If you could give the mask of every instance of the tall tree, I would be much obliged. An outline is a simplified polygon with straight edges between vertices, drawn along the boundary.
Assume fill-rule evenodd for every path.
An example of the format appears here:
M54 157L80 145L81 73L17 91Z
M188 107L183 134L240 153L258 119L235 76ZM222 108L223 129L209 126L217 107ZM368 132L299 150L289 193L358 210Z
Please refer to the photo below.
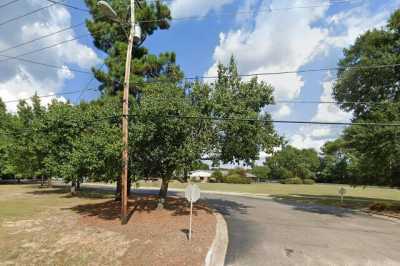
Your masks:
M31 99L33 104L29 104L25 101L20 101L17 107L17 117L16 117L12 127L15 135L10 141L9 149L9 161L13 168L14 173L17 177L26 178L40 177L43 178L45 173L43 161L47 153L45 145L46 139L40 131L42 120L45 113L45 108L41 105L39 97L36 95Z
M349 169L353 184L370 185L386 185L400 187L400 128L391 126L351 126L345 130L343 136L347 152L351 157L349 158L353 168ZM376 110L371 110L365 120L360 120L367 122L373 121L390 123L394 121L400 121L400 103L393 104L380 105Z
M87 26L94 39L94 45L99 49L106 53L107 57L104 62L107 67L107 71L100 69L93 69L95 76L101 83L100 89L106 93L114 93L123 89L123 84L125 69L125 63L128 39L127 33L130 27L129 4L127 1L117 0L111 0L109 3L119 16L120 22L116 22L105 16L97 6L97 0L85 0L92 14L92 18L87 21ZM169 7L159 0L148 2L143 0L135 1L137 6L135 9L135 16L137 21L141 28L142 34L141 40L135 44L132 54L132 61L130 85L130 92L135 93L143 87L145 81L157 79L162 77L177 81L183 76L179 68L175 63L176 61L175 53L171 52L162 53L158 56L150 53L148 49L142 46L145 40L157 30L167 30L170 26L169 21L171 18Z
M344 57L339 63L340 67L352 66L360 68L345 68L338 72L334 90L334 96L344 110L354 112L354 122L400 122L399 112L400 92L400 66L396 66L400 63L400 9L392 14L385 28L369 31L360 36L350 48L344 50ZM346 151L349 156L351 169L352 183L357 184L382 184L398 186L399 182L397 177L399 169L396 158L400 141L397 136L399 129L395 127L378 127L352 126L345 131L343 138L345 142ZM391 67L365 68L374 65L396 65Z
M269 114L261 112L266 105L272 103L272 87L255 79L248 81L243 81L239 78L235 62L233 58L229 66L219 65L219 76L215 84L201 84L197 82L190 84L183 88L173 83L153 83L146 86L143 91L140 102L135 102L135 106L131 110L130 130L131 156L131 164L132 172L140 176L157 176L162 178L162 185L160 191L161 199L166 196L170 179L183 167L192 167L193 163L199 160L206 154L211 154L215 155L224 162L236 162L243 161L251 165L257 159L261 150L270 151L281 142L269 120ZM246 120L252 118L256 120Z
M355 118L362 117L370 111L374 106L370 103L366 104L362 102L395 102L400 100L400 66L373 68L362 68L377 65L387 65L400 64L400 10L397 10L390 18L387 24L386 28L370 30L358 37L355 43L349 48L344 50L344 58L339 61L339 66L344 68L337 73L337 79L333 91L333 95L343 109L347 111L353 111ZM357 67L361 68L345 68L348 66Z

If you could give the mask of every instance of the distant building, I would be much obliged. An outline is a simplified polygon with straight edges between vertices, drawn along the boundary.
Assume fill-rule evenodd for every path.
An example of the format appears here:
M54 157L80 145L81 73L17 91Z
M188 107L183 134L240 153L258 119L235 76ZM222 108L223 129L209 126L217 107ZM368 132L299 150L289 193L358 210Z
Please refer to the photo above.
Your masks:
M217 180L210 180L212 175L214 171L217 171L217 169L215 170L197 170L190 172L189 177L190 175L190 180L197 182L207 183L208 182L214 182ZM253 182L257 181L257 177L254 175L250 173L246 173L246 176L252 180ZM229 175L227 170L220 170L223 176Z
M204 183L209 182L209 180L211 176L214 171L212 170L196 170L191 172L190 172L189 176L192 181L202 182Z

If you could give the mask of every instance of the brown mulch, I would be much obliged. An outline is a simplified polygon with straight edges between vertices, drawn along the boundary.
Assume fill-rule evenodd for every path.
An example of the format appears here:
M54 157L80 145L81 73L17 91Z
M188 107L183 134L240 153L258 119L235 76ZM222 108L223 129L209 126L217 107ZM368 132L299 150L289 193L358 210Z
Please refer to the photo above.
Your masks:
M119 218L120 212L120 202L116 202L111 200L105 202L75 206L71 209L80 214L79 223L83 226L88 226L123 234L131 244L121 258L121 265L203 265L206 255L215 235L216 220L211 209L210 209L203 203L195 203L193 207L193 227L192 240L188 241L189 217L189 209L187 201L182 198L170 197L166 200L164 209L157 209L157 205L158 197L152 196L135 196L130 198L129 207L130 219L126 225L121 225Z

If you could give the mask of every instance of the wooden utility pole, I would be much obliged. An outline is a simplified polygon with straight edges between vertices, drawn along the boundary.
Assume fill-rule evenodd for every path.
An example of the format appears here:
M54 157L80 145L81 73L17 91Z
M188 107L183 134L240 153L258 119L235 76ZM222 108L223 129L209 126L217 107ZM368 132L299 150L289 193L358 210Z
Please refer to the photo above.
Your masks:
M131 67L131 61L133 46L135 31L135 7L134 0L130 0L131 12L131 24L129 36L128 41L128 45L126 58L125 75L124 81L123 104L122 131L123 135L123 145L122 162L123 164L121 178L121 223L126 225L128 217L128 164L129 160L128 153L128 128L129 100L130 77Z

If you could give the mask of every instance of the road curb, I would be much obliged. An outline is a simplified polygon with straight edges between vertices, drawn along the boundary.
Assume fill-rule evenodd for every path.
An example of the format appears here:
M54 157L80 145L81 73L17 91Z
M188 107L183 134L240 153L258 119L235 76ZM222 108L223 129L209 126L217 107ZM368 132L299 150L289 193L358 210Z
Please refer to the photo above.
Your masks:
M219 213L215 212L214 214L216 218L216 234L213 241L211 246L207 254L205 261L205 266L223 266L225 263L225 258L229 241L228 234L227 224L223 216Z

